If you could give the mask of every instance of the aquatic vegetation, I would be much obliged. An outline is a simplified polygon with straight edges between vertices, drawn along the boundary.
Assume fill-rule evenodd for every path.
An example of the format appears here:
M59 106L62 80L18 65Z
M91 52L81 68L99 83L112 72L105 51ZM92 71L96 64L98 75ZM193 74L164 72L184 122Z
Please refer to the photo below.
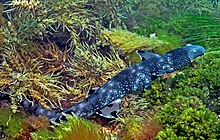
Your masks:
M5 18L3 16L4 6L1 2L0 5L0 26L2 26L4 24L5 20Z
M4 35L3 31L0 29L0 50L1 50L3 45Z
M156 28L157 27L153 28L155 29L149 30L149 27L146 27L146 28L142 26L140 26L136 28L135 32L140 35L147 35L152 33L153 31L154 33L157 38L158 39L164 42L167 42L165 43L160 47L155 48L154 51L161 54L169 51L170 50L175 49L180 47L183 43L182 37L179 35L171 34L166 30L168 29L164 29ZM150 26L149 24L148 26Z
M143 121L141 117L135 116L137 117L132 116L134 117L123 118L123 121L121 118L121 122L123 122L125 127L123 133L127 133L125 134L120 134L123 136L121 136L122 138L120 139L135 139L139 134L142 128Z
M120 131L118 135L119 139L122 140L140 140L153 139L162 128L158 121L154 120L150 113L148 115L142 116L133 115L128 117L117 119L122 123L117 127L120 127Z
M47 42L48 40L51 42L55 42L57 46L63 50L66 46L73 53L74 48L78 47L81 43L83 45L87 44L90 45L96 43L98 37L100 32L104 25L111 26L106 23L103 23L104 18L108 18L108 21L104 20L110 24L115 25L119 24L118 20L115 18L113 22L113 18L118 16L117 15L112 7L99 9L99 5L108 5L112 2L110 0L106 1L101 0L96 3L91 3L91 1L63 0L46 0L48 1L40 0L35 0L31 1L23 0L13 0L6 4L11 8L4 11L7 15L8 20L8 24L4 25L3 29L6 34L7 41L6 44L10 45L14 44L15 47L31 45L39 42Z
M97 51L97 45L88 45L94 43L98 38L101 27L97 14L86 8L86 2L80 1L71 1L66 0L62 1L21 1L13 0L7 4L11 9L5 11L7 14L8 21L2 28L5 35L3 47L1 70L1 87L3 91L11 96L12 100L12 107L15 112L17 110L17 106L24 97L38 102L46 108L61 108L61 101L65 95L72 94L79 99L73 100L77 102L82 98L85 97L85 93L92 87L101 85L121 70L127 66L119 56L118 52L115 50L111 51L105 56ZM74 38L68 37L68 40L72 40L72 49L68 46L68 41L64 43L67 44L62 50L54 38L59 38L56 33L60 31L60 28L62 32L67 32ZM68 57L73 54L73 48L77 48L72 59ZM86 58L82 61L80 57L85 57ZM49 35L56 36L51 38ZM81 47L83 46L88 46L85 48ZM72 63L68 60L71 59Z
M39 69L42 67L42 63L39 61L37 61L39 57L33 58L33 55L31 51L29 52L25 52L27 51L7 47L9 48L5 49L4 48L2 61L0 65L0 71L1 69L0 75L1 79L0 80L1 91L10 95L12 103L11 109L12 108L15 113L17 109L17 105L25 98L32 98L32 99L40 102L40 104L47 108L54 107L58 107L61 105L58 105L59 101L60 100L62 95L66 94L62 87L59 83L57 77L52 77L51 75L47 74L42 74ZM45 54L47 54L46 51ZM40 53L43 54L45 53Z
M139 49L152 50L159 47L163 47L162 46L167 43L158 39L154 37L149 38L142 36L140 36L136 34L125 30L119 29L114 29L110 31L106 30L102 31L103 35L104 33L104 38L116 47L119 48L130 56L131 59L136 62L138 60L139 60L136 54L135 55L135 51Z
M75 75L73 79L71 77L70 81L74 82L74 86L71 89L75 92L73 93L83 94L84 98L86 92L93 87L97 87L104 84L106 82L118 73L127 67L127 64L119 57L119 53L116 49L112 48L106 56L102 55L97 49L96 46L92 47L86 46L82 46L78 48L76 48L74 57L70 60L70 63L73 69L69 71L68 70L68 75Z
M220 43L219 41L220 35L219 36L220 28L220 17L217 15L192 15L186 14L188 15L183 15L179 17L174 18L169 24L169 26L173 28L173 32L176 32L176 34L181 34L179 35L183 36L183 41L188 42L200 44L206 46L210 46L213 48L218 47Z
M122 100L121 110L119 111L117 115L121 117L119 118L129 118L127 117L132 116L136 115L142 117L140 118L145 118L147 115L146 111L148 110L151 105L149 103L141 94L143 93L141 91L139 96L139 94L137 95L130 95L126 97Z
M218 48L213 50L208 50L208 52L202 57L195 60L192 65L195 68L187 67L184 70L184 71L171 74L172 75L167 75L155 81L152 85L151 90L145 91L144 95L146 99L152 106L156 105L157 106L163 104L167 102L170 102L175 99L177 95L181 95L187 97L195 96L202 100L205 105L212 110L218 114L219 114L220 109L218 104L219 100L219 91L220 87L219 82L220 84L219 73L220 69L219 68L220 63L219 58L220 57Z
M160 131L157 136L158 139L177 138L201 139L219 138L219 129L220 123L216 114L211 111L205 107L199 99L195 97L191 97L177 96L176 99L171 102L166 103L161 109L160 113L155 117L162 123L164 130Z
M213 5L210 0L197 1L193 0L165 0L167 1L161 0L156 0L158 1L150 0L122 0L123 5L117 4L119 5L118 12L121 16L123 21L126 25L130 32L131 31L135 30L135 26L139 24L144 24L146 23L146 26L151 25L155 25L147 20L146 19L147 22L143 23L143 17L145 20L146 16L148 19L151 18L155 19L155 17L159 19L163 19L166 21L168 21L174 17L175 17L181 14L181 13L196 14L200 15L204 14L208 14L215 13L216 15L220 12L218 7L213 7ZM159 23L158 21L157 24Z
M181 15L174 17L171 19L167 21L163 19L148 17L143 21L147 23L149 22L149 24L145 25L138 25L136 28L136 32L141 35L148 35L153 32L154 32L158 35L158 39L160 39L169 42L175 46L181 43L189 42L195 44L199 44L205 46L210 46L214 48L219 46L219 33L220 29L219 20L220 19L218 15L211 15L213 14L205 15L192 14L186 13L181 14ZM170 40L173 38L175 40Z
M33 134L33 138L37 140L42 139L50 139L69 140L89 140L93 139L98 140L106 140L104 139L110 140L112 139L109 133L106 132L102 127L95 124L87 120L73 116L67 116L68 122L59 124L55 129L54 127L54 131L51 131L46 129L40 130Z
M51 125L47 117L43 116L36 116L38 117L34 116L30 116L25 119L25 123L29 128L30 129L38 130L41 129L46 129L51 126Z
M33 51L32 59L39 59L36 61L39 61L40 65L39 70L40 72L48 74L48 73L52 73L57 76L59 76L63 74L68 67L67 61L69 58L68 53L67 55L67 51L65 48L62 52L55 43L50 42L45 44L40 45L36 45L34 50ZM30 50L29 52L31 52Z
M25 128L22 124L24 123L24 119L26 116L25 114L20 112L18 113L13 113L10 109L9 107L1 107L0 110L1 114L0 112L0 129L1 139L13 139L18 135L19 135L21 131Z

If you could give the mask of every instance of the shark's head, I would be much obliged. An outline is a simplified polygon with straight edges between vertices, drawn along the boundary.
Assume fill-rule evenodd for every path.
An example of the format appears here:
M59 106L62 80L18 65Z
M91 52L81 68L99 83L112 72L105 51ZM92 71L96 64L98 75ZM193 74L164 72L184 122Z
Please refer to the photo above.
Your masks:
M181 48L176 49L166 53L162 55L160 56L162 57L158 57L158 74L156 75L162 75L169 72L174 72L172 71L178 70L187 64L191 62L197 57L203 55L205 53L205 49L201 46L197 45L187 44L187 45Z
M182 48L185 49L187 52L187 54L189 58L191 61L197 57L203 55L204 55L205 51L204 47L197 45L188 44Z

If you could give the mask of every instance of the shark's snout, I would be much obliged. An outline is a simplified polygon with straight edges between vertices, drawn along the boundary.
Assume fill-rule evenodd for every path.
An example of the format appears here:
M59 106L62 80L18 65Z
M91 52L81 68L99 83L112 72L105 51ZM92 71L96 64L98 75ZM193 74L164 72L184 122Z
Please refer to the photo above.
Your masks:
M197 45L188 44L184 47L182 48L186 49L188 56L192 62L193 58L194 59L199 56L204 55L205 52L205 48L201 46Z

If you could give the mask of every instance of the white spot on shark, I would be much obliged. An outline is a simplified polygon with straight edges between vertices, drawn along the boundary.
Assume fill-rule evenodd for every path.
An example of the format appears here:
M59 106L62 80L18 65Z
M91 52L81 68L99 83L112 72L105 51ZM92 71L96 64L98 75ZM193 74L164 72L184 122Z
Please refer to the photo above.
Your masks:
M135 73L136 71L137 70L133 68L131 71L131 73Z
M141 66L136 67L139 69L137 70L141 70L145 67Z
M101 88L100 91L100 93L105 93L107 91L106 88Z

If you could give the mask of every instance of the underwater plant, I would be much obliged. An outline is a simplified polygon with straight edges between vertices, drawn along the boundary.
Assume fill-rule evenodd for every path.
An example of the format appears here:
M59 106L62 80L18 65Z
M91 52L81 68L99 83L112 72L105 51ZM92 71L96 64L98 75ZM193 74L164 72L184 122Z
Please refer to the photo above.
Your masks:
M12 104L11 108L15 113L17 110L17 105L25 98L26 98L38 101L46 108L54 107L59 107L58 103L62 95L66 94L62 87L59 83L58 78L48 74L42 74L39 69L42 67L42 62L38 61L38 57L33 58L34 56L31 51L28 52L11 47L12 48L4 48L2 56L2 61L0 65L0 82L1 92L6 93L4 94L9 94L11 98Z
M74 99L72 99L76 102L78 102L85 98L87 91L91 89L92 88L102 85L118 73L124 69L128 66L122 58L120 58L120 53L117 49L110 47L110 49L108 53L104 55L97 48L97 46L83 46L76 48L75 53L75 54L69 61L71 68L69 68L66 72L65 76L60 79L61 81L65 81L67 77L68 78L67 85L73 85L71 86L67 86L68 90L72 92L73 94L79 96Z
M141 49L149 50L153 50L157 48L162 47L166 42L160 40L155 37L151 37L149 38L142 36L140 36L136 34L125 30L119 29L114 29L110 30L106 30L102 31L103 34L105 39L111 44L120 49L128 55L130 56L130 58L133 62L137 62L137 60L139 60L137 55L135 53L136 50Z
M118 3L118 13L121 17L122 21L124 22L127 27L128 31L134 31L136 27L135 26L139 24L146 24L146 26L150 25L154 25L149 19L154 19L156 18L165 20L166 22L179 15L183 13L202 15L203 14L214 14L214 12L217 16L219 12L219 7L213 7L213 3L209 0L202 0L204 1L198 0L169 0L163 1L165 0L156 0L158 1L152 0L123 0L119 2ZM148 19L144 22L142 20L146 18ZM156 24L163 22L162 20L161 22L157 22Z
M120 140L147 140L154 139L154 138L157 134L162 128L159 122L152 118L154 117L151 117L155 114L148 112L147 115L141 116L137 115L133 115L126 117L120 118L117 120L121 123L118 126L120 131L119 132L118 136Z
M6 35L7 40L6 44L13 45L17 47L24 46L29 46L29 45L41 42L55 42L58 47L62 50L66 47L71 50L69 53L73 54L74 49L80 45L90 45L95 44L100 33L104 26L117 26L120 22L114 9L110 4L111 0L104 1L100 0L95 3L91 1L63 0L46 0L48 1L40 0L34 0L30 1L26 0L13 0L4 4L9 8L3 12L7 15L8 22L2 27ZM109 8L100 8L99 5L108 5Z
M158 133L156 139L189 139L218 139L220 135L219 134L219 129L220 123L217 115L213 112L205 107L201 101L197 98L195 97L191 97L177 96L176 99L171 102L166 103L161 109L160 113L155 117L161 122L164 129Z
M219 16L215 14L205 14L201 15L195 14L183 13L179 15L175 17L174 17L168 21L165 20L160 18L151 17L147 17L143 20L146 24L147 25L143 24L137 25L136 29L136 33L137 33L141 35L148 35L155 31L156 35L157 33L158 39L163 40L169 42L174 45L178 45L182 43L189 42L195 44L199 44L204 46L217 47L219 46L219 32L220 28L219 23Z
M70 140L92 140L90 139L99 140L110 140L112 139L110 134L100 126L91 122L91 121L76 117L77 116L69 116L67 117L68 121L66 123L62 123L57 126L53 131L51 131L47 129L43 129L33 133L33 139L39 140L48 139Z
M19 135L22 130L26 128L27 127L23 126L24 120L26 116L25 114L21 112L13 113L10 109L9 107L5 106L6 107L1 106L0 109L0 139L3 140L14 139Z
M183 35L183 40L184 42L188 42L200 44L206 46L210 46L213 48L218 47L220 43L219 40L220 36L219 31L220 33L220 24L219 26L220 21L220 17L217 15L192 15L186 14L188 15L183 15L180 17L174 18L170 24L173 28L176 33L181 35L182 37Z

